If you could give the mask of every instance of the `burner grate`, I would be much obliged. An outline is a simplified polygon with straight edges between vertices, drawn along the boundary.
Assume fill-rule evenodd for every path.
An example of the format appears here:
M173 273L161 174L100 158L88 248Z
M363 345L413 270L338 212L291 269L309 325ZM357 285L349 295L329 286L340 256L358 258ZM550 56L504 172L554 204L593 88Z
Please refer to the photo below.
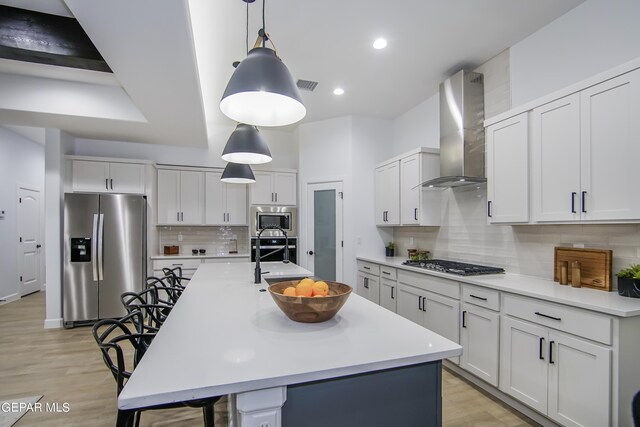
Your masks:
M460 262L436 259L431 260L415 261L404 261L402 265L406 265L429 270L458 275L463 276L467 276L489 274L500 274L506 272L503 268L464 263Z

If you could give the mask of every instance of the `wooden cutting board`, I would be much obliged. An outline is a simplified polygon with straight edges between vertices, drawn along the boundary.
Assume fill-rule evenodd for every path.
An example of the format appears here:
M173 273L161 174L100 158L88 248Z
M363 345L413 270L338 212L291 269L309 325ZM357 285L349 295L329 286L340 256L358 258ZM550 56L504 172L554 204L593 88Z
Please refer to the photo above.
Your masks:
M561 262L566 261L568 264L568 282L571 283L571 265L572 261L579 261L581 266L581 286L607 291L611 291L612 250L555 247L554 258L554 281L559 282L561 267Z

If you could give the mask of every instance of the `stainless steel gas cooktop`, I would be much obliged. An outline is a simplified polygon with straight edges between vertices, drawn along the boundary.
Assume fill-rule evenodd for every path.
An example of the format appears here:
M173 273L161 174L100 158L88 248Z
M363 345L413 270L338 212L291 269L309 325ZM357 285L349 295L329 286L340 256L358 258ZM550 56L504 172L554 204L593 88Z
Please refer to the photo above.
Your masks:
M467 276L489 274L498 274L506 272L503 268L479 265L458 262L445 260L431 259L432 260L408 261L403 262L403 265L411 266L444 273L448 273L463 276Z

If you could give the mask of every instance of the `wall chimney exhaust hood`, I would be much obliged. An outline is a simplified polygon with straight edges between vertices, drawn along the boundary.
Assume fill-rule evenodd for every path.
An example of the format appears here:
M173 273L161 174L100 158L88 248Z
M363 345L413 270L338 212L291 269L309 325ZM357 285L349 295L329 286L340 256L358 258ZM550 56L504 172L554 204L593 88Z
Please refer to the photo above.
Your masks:
M485 138L483 122L484 118L484 99L483 74L461 70L440 84L440 173L441 177L424 182L420 185L429 188L447 188L486 182L485 173Z

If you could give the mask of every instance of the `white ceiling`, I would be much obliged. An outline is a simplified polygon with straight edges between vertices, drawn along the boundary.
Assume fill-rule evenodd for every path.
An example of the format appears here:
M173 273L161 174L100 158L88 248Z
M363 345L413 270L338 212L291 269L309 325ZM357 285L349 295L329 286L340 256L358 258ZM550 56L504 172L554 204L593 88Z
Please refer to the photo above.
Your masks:
M380 0L324 0L320 1L268 0L266 11L266 26L283 60L296 78L319 81L316 91L302 93L307 110L306 122L346 115L361 115L392 119L402 114L437 92L439 81L461 68L474 68L578 5L584 0L407 0L399 2ZM59 127L79 137L198 146L205 146L220 138L233 123L219 112L218 103L233 69L231 63L245 57L245 22L246 4L240 0L136 0L46 0L0 0L4 4L76 17L114 72L114 77L95 78L95 72L76 70L60 71L47 75L47 66L38 66L40 75L51 79L65 79L100 85L121 85L132 105L126 106L120 94L113 95L117 102L113 108L126 108L131 120L124 113L113 117L48 113L36 109L34 115L25 107L0 106L0 123ZM250 4L249 44L253 44L260 24L262 1ZM0 85L3 74L33 74L31 64L0 64ZM377 52L370 45L376 37L385 37L389 43L386 49ZM338 85L346 91L340 98L331 93Z

